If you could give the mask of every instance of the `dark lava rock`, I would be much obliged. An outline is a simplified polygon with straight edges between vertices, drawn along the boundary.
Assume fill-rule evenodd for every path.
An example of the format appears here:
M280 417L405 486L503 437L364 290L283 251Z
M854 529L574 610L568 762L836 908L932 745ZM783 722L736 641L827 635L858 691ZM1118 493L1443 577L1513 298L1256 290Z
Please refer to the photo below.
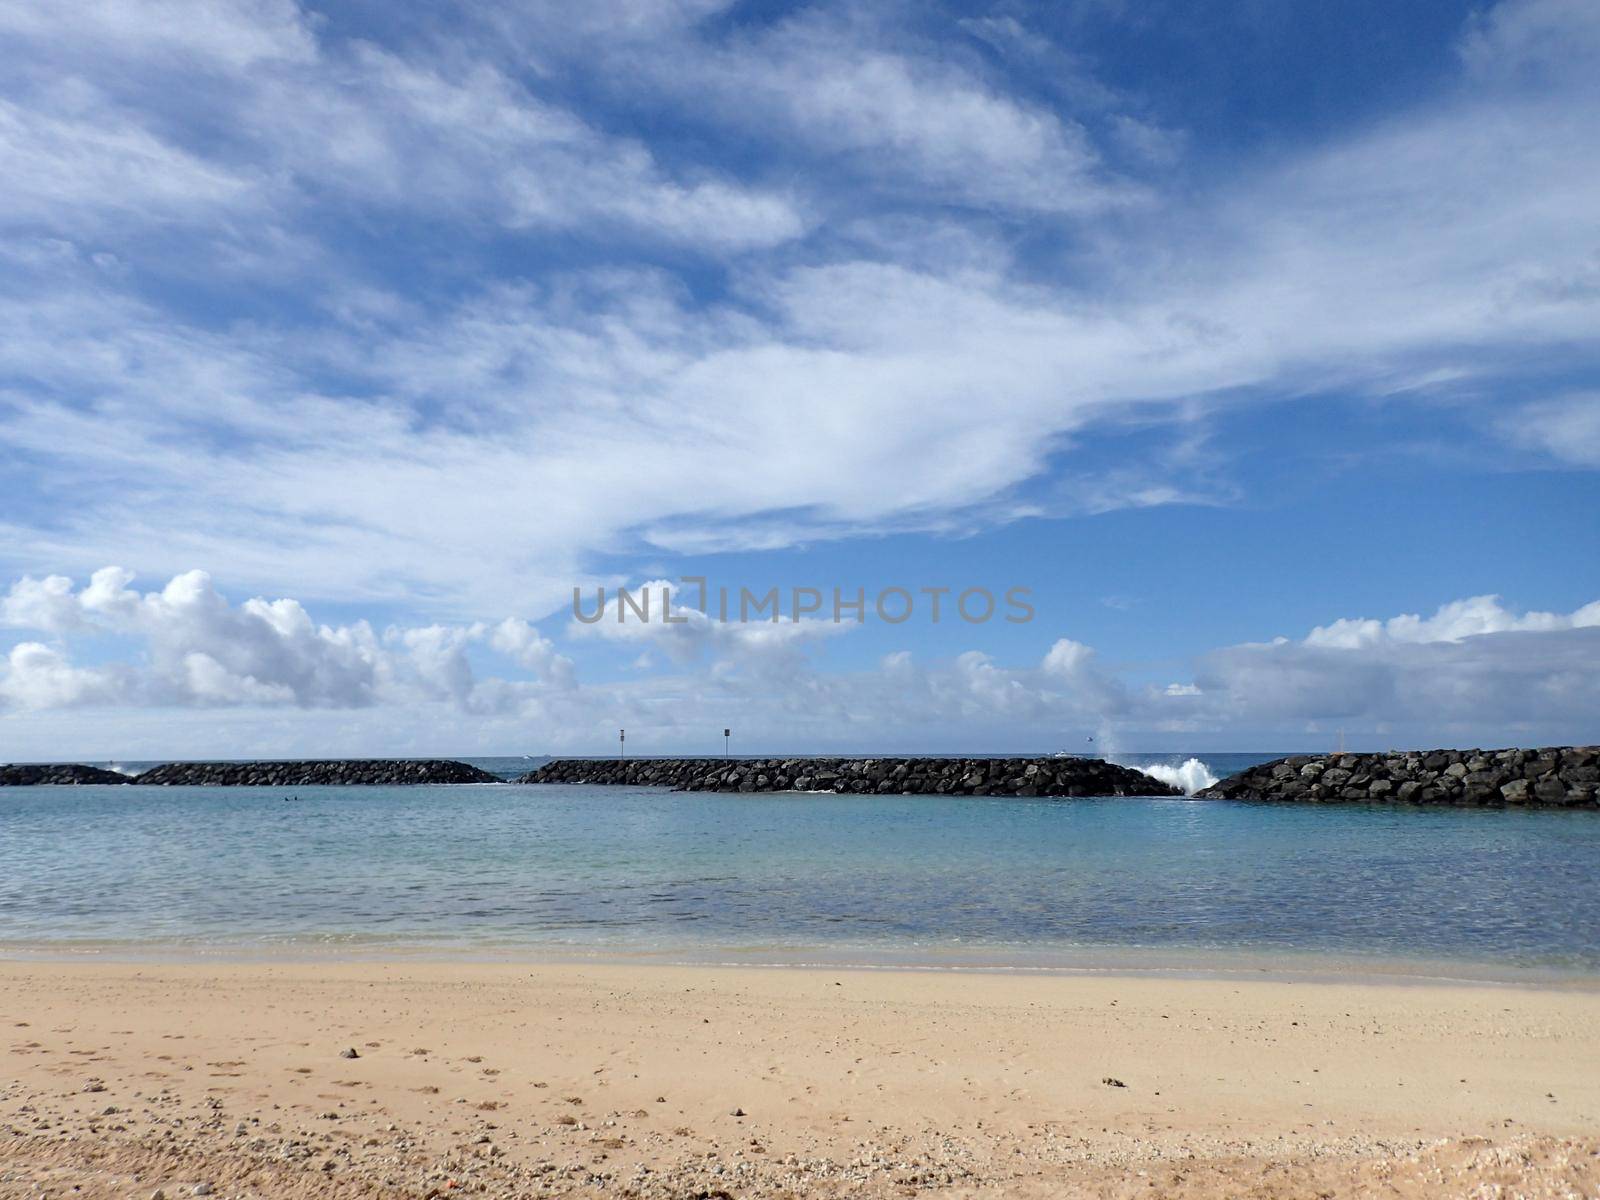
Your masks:
M464 763L447 760L322 760L316 761L207 762L166 764L148 770L132 781L144 785L209 786L260 786L289 787L325 785L382 786L425 784L465 784L502 782L495 776Z
M1477 807L1536 806L1582 808L1600 808L1600 748L1589 746L1498 750L1442 750L1294 757L1252 767L1196 794L1201 798L1307 803L1328 802L1404 803Z
M1089 796L1178 796L1184 793L1139 771L1100 760L1084 758L978 759L934 758L791 758L777 759L557 759L517 779L516 783L657 786L689 791L743 792L822 791L846 794L950 794L1034 797Z
M71 785L96 784L127 784L133 781L127 776L116 772L78 764L13 764L0 766L0 786Z

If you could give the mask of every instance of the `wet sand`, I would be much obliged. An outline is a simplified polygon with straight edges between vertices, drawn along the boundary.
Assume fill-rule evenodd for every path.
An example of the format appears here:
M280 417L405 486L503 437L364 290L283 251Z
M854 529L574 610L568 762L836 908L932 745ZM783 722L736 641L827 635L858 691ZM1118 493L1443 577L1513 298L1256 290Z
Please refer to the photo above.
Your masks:
M1514 1194L1600 1196L1600 993L1577 989L855 971L390 962L216 964L0 963L0 1016L8 1069L0 1074L0 1196L439 1196L456 1194L686 1197L847 1196L1238 1196Z

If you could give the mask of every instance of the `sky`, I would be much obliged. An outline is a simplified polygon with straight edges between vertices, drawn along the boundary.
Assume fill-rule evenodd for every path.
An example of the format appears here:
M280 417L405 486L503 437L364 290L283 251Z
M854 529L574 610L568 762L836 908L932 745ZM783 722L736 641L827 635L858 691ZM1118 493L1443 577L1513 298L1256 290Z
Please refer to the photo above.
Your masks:
M695 0L401 4L278 0L0 0L0 642L0 760L355 754L610 753L621 727L636 752L718 753L726 727L744 753L1055 751L1295 750L1596 742L1600 732L1600 8L1588 0L1318 4L1303 0L813 4ZM784 601L778 622L681 613L695 579ZM630 621L616 590L672 589L681 621ZM991 620L964 620L954 600L995 596ZM793 618L795 589L816 589L822 606Z

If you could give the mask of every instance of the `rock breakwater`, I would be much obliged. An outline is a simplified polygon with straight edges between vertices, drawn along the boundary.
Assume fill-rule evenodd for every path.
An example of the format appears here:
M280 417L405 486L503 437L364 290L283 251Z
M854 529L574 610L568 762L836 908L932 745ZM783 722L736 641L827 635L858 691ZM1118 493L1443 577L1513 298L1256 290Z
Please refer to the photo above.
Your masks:
M746 759L556 759L519 778L514 782L656 786L688 791L752 792L819 791L859 794L944 794L1042 796L1178 796L1184 793L1137 770L1094 759L1040 758L1021 759L873 758L800 758L747 760Z
M1594 808L1600 805L1600 746L1496 750L1444 750L1289 757L1250 768L1198 793L1198 797L1289 802L1372 802L1490 807L1547 806Z
M172 763L154 767L131 780L140 785L210 786L298 786L343 785L387 786L432 784L501 783L499 778L475 767L452 760L347 760Z
M133 781L128 776L109 770L78 764L13 764L0 766L0 786L76 785L87 784L126 784Z

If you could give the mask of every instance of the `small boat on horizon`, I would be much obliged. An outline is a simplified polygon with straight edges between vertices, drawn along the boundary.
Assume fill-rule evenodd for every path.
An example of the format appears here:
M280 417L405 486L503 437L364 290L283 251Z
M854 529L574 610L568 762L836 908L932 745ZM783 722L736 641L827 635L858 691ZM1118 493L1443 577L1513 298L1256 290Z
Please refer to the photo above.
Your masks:
M1062 750L1054 753L1053 757L1059 759L1086 759L1096 757L1090 752L1081 753ZM1088 744L1092 748L1095 739L1092 735L1086 738Z

